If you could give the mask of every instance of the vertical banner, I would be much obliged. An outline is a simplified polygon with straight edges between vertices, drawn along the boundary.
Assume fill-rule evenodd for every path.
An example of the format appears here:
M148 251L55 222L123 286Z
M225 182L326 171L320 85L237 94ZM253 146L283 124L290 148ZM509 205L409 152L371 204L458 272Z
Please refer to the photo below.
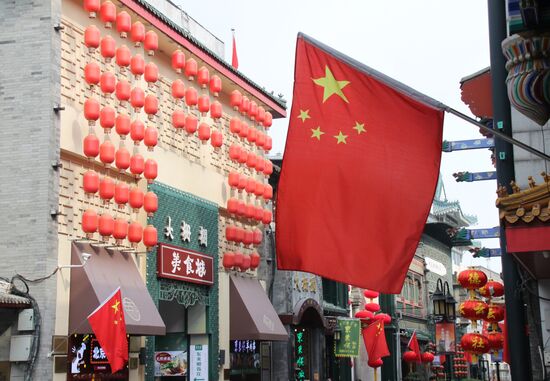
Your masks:
M340 339L335 341L335 356L340 357L359 357L360 332L361 330L359 319L337 319L337 327L340 333Z
M444 323L436 323L436 354L450 354L455 353L455 327L454 323L442 322Z
M208 345L191 345L190 356L190 381L208 381Z

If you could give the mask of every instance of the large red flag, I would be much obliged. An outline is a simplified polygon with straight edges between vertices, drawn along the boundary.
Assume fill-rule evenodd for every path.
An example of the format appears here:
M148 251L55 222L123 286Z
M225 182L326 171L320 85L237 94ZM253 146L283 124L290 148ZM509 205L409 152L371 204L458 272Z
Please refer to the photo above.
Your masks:
M390 354L387 344L385 335L384 330L384 323L380 320L370 324L365 328L362 329L363 338L368 355L368 358L373 360L384 357L389 356Z
M399 293L424 228L436 188L441 157L443 113L441 104L300 33L297 40L293 101L276 205L276 231L278 269L304 271L349 284L386 293Z
M117 288L113 294L109 297L93 312L88 316L88 320L93 331L110 364L112 373L116 372L124 367L128 360L128 345L126 333L126 329L120 288Z
M238 61L237 51L236 46L235 37L233 34L233 38L232 57L232 66L234 69L238 69L239 64Z
M408 344L408 347L416 354L417 358L416 362L418 363L422 362L421 353L419 345L417 338L416 331L414 331L412 335Z

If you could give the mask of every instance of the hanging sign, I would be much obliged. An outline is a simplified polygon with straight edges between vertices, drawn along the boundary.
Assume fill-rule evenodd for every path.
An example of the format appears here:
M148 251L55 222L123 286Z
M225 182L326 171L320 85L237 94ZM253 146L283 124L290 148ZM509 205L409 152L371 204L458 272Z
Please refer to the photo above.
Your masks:
M335 340L335 355L338 357L355 357L359 356L360 334L360 320L356 319L347 319L339 318L337 321L337 329L339 330L340 338L339 340Z
M201 284L213 285L213 257L187 249L181 248L175 246L159 243L157 253L157 276L160 278L167 278Z

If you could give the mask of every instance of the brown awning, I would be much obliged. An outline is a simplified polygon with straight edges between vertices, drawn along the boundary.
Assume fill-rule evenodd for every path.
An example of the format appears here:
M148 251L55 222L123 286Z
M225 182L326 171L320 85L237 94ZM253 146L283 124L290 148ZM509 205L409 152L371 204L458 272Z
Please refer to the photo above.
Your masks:
M88 315L98 307L117 287L121 288L126 323L127 333L135 335L165 335L165 325L142 279L131 254L122 252L118 250L85 243L72 242L71 263L77 265L82 263L82 253L91 254L84 267L71 269L71 278L69 316L69 333L92 333L87 320Z
M288 335L264 290L257 279L230 276L230 340L253 340L284 341L288 340Z

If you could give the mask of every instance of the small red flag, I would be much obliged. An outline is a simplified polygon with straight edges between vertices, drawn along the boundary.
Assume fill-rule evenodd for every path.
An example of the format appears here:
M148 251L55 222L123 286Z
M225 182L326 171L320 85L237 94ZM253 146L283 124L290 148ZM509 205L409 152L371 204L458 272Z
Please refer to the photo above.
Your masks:
M110 364L112 373L116 373L118 370L123 369L128 360L128 346L123 308L120 287L110 296L94 311L88 317L89 323L94 333Z
M362 329L362 334L365 345L368 355L368 359L377 359L391 355L388 348L384 331L384 325L383 321L375 321L366 327Z
M415 361L419 363L422 362L421 355L421 353L419 345L417 338L416 331L414 331L412 335L408 344L408 346L411 350L411 351L415 352L417 357L417 361Z
M443 110L441 104L300 33L297 40L293 101L276 205L276 240L278 269L310 272L340 282L385 293L398 294L421 237L430 209L438 179L442 142Z
M238 69L239 64L238 61L237 51L236 46L235 37L233 34L233 40L232 59L232 65L234 69Z

